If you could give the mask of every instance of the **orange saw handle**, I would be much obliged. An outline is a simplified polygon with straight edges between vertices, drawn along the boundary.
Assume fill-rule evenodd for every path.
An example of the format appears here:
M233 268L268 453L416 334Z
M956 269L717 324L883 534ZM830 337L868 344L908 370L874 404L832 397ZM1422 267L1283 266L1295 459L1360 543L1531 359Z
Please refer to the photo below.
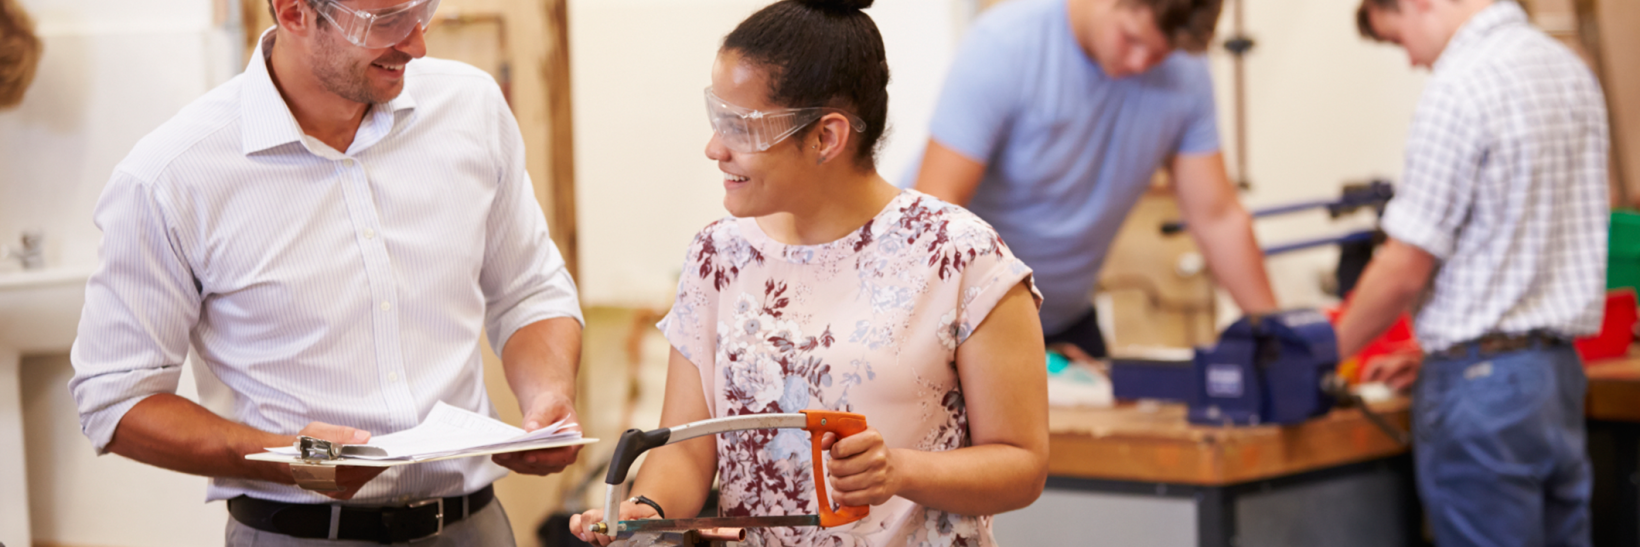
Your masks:
M834 511L829 501L828 490L824 472L821 446L824 433L833 432L839 440L867 430L866 416L854 413L812 410L801 411L807 418L805 430L811 432L812 459L820 526L827 528L858 521L869 515L869 506L844 506Z

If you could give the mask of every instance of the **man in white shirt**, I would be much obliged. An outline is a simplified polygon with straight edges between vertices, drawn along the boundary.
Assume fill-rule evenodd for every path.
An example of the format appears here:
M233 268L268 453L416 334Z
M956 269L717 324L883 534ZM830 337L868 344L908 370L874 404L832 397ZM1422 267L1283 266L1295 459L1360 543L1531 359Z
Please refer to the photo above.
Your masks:
M103 234L101 266L90 281L72 363L82 428L97 449L169 469L212 477L208 500L229 499L228 545L331 545L333 540L397 543L433 537L422 545L512 545L510 528L490 485L509 470L542 475L560 471L577 457L574 448L425 463L386 470L344 466L334 480L343 490L322 495L299 487L288 465L246 461L245 455L292 444L298 434L351 443L416 426L439 401L494 417L484 386L479 339L487 331L530 430L573 416L582 323L575 288L549 236L524 165L525 155L517 125L493 79L469 65L426 58L422 35L438 0L271 0L277 28L264 34L245 73L200 98L141 141L115 171L94 214ZM233 415L223 418L173 393L189 349L233 394Z
M1418 485L1438 546L1581 546L1590 544L1589 509L1591 482L1582 411L1587 379L1569 340L1598 331L1604 304L1608 214L1607 164L1608 128L1602 92L1591 72L1573 52L1530 25L1519 4L1506 0L1363 0L1357 20L1363 36L1403 46L1414 65L1433 69L1410 127L1404 180L1381 220L1389 239L1367 268L1338 330L1341 355L1352 355L1422 297L1414 327L1427 356L1420 371L1408 360L1370 364L1363 372L1368 379L1416 377L1413 414Z

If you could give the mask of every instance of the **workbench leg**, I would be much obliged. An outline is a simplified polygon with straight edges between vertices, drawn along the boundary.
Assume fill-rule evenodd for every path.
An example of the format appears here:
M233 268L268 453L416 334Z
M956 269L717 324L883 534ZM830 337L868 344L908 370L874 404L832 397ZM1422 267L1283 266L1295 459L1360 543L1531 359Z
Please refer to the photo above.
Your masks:
M1594 475L1594 489L1591 507L1594 545L1620 547L1640 547L1640 425L1618 422L1590 420L1588 424L1589 453Z
M1228 489L1218 487L1203 487L1196 493L1198 541L1199 547L1237 547L1235 497Z
M1420 496L1417 489L1414 459L1411 454L1405 454L1391 459L1390 468L1402 485L1402 503L1405 532L1408 545L1414 547L1433 547L1433 543L1425 534L1425 523L1426 517Z
M1619 524L1615 544L1621 546L1640 547L1640 425L1632 424L1613 424L1614 456L1619 499L1617 505L1620 517L1616 522L1625 524Z

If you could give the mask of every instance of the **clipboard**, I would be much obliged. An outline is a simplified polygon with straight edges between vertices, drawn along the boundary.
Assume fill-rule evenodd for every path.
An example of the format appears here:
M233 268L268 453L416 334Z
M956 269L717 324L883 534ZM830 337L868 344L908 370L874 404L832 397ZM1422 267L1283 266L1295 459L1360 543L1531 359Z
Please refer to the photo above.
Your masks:
M592 444L598 442L598 438L581 438L572 440L512 445L490 449L482 449L419 459L400 459L384 460L368 459L338 455L332 457L304 458L300 455L292 455L267 452L245 455L246 460L302 465L335 467L340 466L378 467L383 468L453 459L541 449L548 449Z

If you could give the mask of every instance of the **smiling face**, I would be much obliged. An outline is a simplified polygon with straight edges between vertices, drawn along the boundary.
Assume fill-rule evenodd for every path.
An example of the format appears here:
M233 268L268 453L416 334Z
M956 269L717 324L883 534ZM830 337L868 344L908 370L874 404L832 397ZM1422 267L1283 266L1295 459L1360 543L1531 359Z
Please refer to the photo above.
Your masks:
M397 44L389 47L372 49L362 48L347 41L336 26L327 22L315 34L308 62L314 77L327 91L350 101L367 104L385 103L398 96L403 91L405 67L411 60L425 56L426 50L422 29L414 30ZM402 4L404 0L353 0L341 3L353 9L377 9Z
M1103 0L1086 12L1086 21L1081 22L1089 36L1084 48L1091 48L1091 56L1111 78L1122 78L1143 73L1160 64L1172 53L1173 47L1158 26L1152 8L1133 2L1118 0Z
M706 156L717 163L724 176L724 206L733 216L747 218L792 211L801 204L812 202L810 194L817 185L807 183L814 175L814 164L804 152L804 148L816 145L812 125L762 152L748 153L736 152L725 146L720 136L714 132L705 149ZM739 107L764 111L779 110L787 106L769 103L768 71L744 60L737 52L726 50L718 55L712 71L712 92L725 102Z

